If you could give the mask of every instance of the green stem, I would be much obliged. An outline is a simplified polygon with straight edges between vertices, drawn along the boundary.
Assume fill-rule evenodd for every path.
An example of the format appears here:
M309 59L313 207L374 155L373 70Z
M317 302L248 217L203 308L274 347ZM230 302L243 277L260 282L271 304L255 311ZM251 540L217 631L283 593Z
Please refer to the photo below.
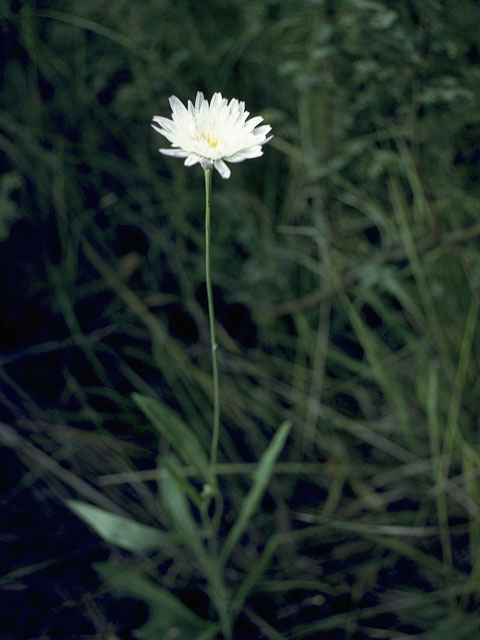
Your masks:
M213 426L210 455L210 467L211 487L215 486L215 468L217 460L217 456L220 422L220 411L219 388L217 357L217 346L215 334L215 320L211 279L210 264L210 220L211 206L212 166L204 166L205 184L205 266L208 307L210 334L211 350L213 374L213 397L214 403Z

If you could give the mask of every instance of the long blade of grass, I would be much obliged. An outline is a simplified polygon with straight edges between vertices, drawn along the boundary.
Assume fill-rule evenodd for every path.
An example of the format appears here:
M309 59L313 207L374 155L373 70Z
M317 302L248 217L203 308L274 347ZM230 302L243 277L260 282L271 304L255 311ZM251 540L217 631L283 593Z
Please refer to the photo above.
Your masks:
M66 503L68 507L106 541L127 550L137 552L146 552L159 549L174 542L174 536L153 527L136 522L124 516L111 513L99 507L75 500L67 500Z
M443 559L446 567L452 567L452 553L450 537L448 526L448 511L446 499L446 494L441 485L440 467L439 465L441 448L440 445L440 420L438 414L439 399L438 396L438 372L435 365L431 365L429 373L427 393L427 421L428 425L431 455L433 463L432 468L434 481L437 489L436 494L436 503L437 515L439 526L439 534Z
M166 508L172 520L174 527L179 535L193 552L200 564L206 566L206 559L205 549L202 540L202 534L198 525L193 515L185 492L180 488L173 472L169 470L166 476L160 482L162 497L162 501ZM173 462L169 461L169 465L173 466Z
M208 463L205 451L193 431L169 408L156 399L134 393L132 396L134 401L152 423L155 428L169 441L178 456L182 458L184 462L196 468L203 480L208 483L209 479L209 470Z
M255 472L252 486L243 503L239 516L227 537L221 552L220 557L221 565L226 563L233 549L246 529L250 520L258 505L266 489L271 476L274 464L283 447L291 427L291 423L286 421L279 428L275 434L269 446L263 455Z
M167 589L160 585L154 583L143 575L140 570L126 569L110 562L94 563L94 568L104 581L133 597L142 599L148 605L150 613L148 622L135 632L136 637L146 640L169 637L175 628L181 632L179 637L192 638L206 638L214 637L218 630L217 625L207 622L196 615L182 602Z

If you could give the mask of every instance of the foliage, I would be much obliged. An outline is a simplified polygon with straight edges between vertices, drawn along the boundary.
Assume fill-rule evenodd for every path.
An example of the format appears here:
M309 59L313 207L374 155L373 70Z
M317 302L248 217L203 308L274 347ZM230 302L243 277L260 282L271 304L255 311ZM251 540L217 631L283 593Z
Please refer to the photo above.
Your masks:
M111 558L96 566L106 589L130 594L149 605L149 620L135 632L140 639L166 637L175 628L186 638L213 638L220 633L240 638L318 638L471 637L478 624L480 558L479 489L479 213L480 208L478 88L480 78L479 7L476 1L426 0L299 0L214 0L206 5L189 0L99 3L12 1L1 19L0 164L0 238L5 279L0 398L2 420L16 427L17 436L0 435L34 469L39 463L55 490L110 546ZM158 140L148 124L154 114L168 113L168 95L190 100L197 90L238 98L273 126L274 138L261 158L234 167L228 184L216 180L213 190L212 249L222 405L218 494L205 495L212 400L203 260L203 174L157 153Z

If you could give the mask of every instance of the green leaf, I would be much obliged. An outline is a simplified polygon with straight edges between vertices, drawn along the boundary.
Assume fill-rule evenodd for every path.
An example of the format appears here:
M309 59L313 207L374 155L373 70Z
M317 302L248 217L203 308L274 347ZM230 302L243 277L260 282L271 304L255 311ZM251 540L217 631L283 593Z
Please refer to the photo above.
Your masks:
M185 463L193 466L199 473L205 482L209 482L209 467L206 453L193 431L169 408L157 400L153 398L136 393L132 394L134 401L161 434L168 439L177 454Z
M230 531L221 552L221 560L225 564L230 554L244 532L266 489L272 473L273 467L283 447L291 427L291 423L287 421L282 424L276 432L270 444L260 460L253 477L253 484L243 503L240 513L234 525Z
M167 475L160 482L162 497L162 502L170 516L178 534L190 548L200 563L204 566L206 565L206 558L205 549L202 540L202 535L198 525L192 513L191 508L185 493L179 484L176 478L174 462L170 457L166 461L166 465Z
M135 630L134 635L141 640L159 640L165 637L174 630L178 630L175 636L179 640L208 640L215 637L218 631L218 626L202 619L196 615L167 589L151 581L136 569L127 569L110 562L94 563L95 569L104 582L135 598L143 600L149 606L149 618L146 624L139 629Z
M145 552L161 548L174 543L174 538L169 534L153 527L136 522L126 517L108 512L99 507L74 500L67 500L66 503L68 507L106 541L127 550L137 552Z
M160 465L175 482L177 486L185 495L189 497L196 506L200 507L203 499L199 494L197 490L190 481L186 478L178 464L178 461L172 456L167 455L161 458Z

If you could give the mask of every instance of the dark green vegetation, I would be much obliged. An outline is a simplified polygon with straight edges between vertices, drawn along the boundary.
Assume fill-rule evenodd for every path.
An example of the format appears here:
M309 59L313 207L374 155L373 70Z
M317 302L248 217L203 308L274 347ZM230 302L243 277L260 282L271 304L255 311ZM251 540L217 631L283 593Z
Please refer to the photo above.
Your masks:
M209 0L78 2L4 0L0 24L0 293L1 305L0 430L2 467L9 471L2 496L2 638L120 638L205 640L232 634L232 638L474 640L480 632L480 368L479 318L480 290L480 6L476 0L297 0ZM213 176L212 270L216 301L222 416L218 472L220 495L209 506L200 498L202 455L208 456L212 412L210 351L203 264L203 172L156 153L161 141L149 126L153 114L169 116L168 95L192 100L197 90L238 98L273 126L274 138L261 158L233 166L230 181Z

